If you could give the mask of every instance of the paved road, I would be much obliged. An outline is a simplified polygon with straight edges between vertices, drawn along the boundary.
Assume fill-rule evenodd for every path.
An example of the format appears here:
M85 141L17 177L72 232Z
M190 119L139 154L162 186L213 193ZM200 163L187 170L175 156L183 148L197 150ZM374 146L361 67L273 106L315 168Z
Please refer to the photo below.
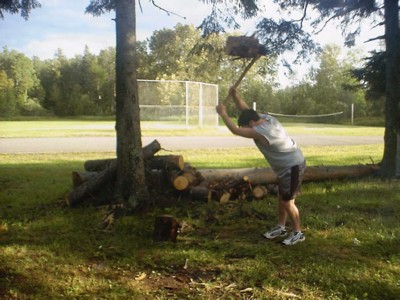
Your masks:
M0 153L43 153L66 152L115 152L115 137L67 137L65 138L0 138ZM235 136L188 136L170 137L161 136L157 137L143 137L142 141L145 146L156 138L163 148L169 150L201 149L212 148L254 147L254 143L251 139L247 139ZM329 136L307 135L291 135L300 146L311 145L321 146L338 145L358 145L379 144L383 144L383 137L369 136Z

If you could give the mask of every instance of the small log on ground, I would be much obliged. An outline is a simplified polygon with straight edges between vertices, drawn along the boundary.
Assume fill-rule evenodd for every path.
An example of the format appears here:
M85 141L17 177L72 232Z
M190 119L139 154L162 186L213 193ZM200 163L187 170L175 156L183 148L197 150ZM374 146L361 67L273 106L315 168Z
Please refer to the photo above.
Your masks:
M116 162L116 158L108 158L110 159L89 160L84 163L84 169L89 172L99 172L112 166L117 163ZM144 159L148 159L154 156L154 154L161 150L161 146L159 142L155 140L143 147L143 157Z

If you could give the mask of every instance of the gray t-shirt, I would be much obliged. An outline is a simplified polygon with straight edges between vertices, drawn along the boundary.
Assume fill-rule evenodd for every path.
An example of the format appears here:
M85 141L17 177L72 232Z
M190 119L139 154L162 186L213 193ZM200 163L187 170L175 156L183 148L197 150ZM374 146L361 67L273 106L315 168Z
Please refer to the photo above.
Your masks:
M261 118L265 120L262 124L253 127L254 130L266 138L269 143L269 147L267 147L261 143L254 140L256 145L262 153L272 168L278 175L286 169L303 163L305 159L301 151L297 146L296 142L292 139L290 137L277 119L267 114L259 114Z

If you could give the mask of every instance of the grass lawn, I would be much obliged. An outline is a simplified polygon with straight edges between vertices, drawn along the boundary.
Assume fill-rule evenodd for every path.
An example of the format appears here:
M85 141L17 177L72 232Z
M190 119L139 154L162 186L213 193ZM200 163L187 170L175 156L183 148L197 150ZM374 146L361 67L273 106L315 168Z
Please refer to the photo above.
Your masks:
M231 201L225 204L214 202L195 202L182 194L173 206L155 208L139 214L119 217L110 229L104 230L99 226L107 209L86 204L75 208L67 207L65 197L72 188L71 171L83 171L83 164L86 160L115 157L114 153L58 153L54 154L0 154L0 299L250 299L400 299L400 180L383 181L373 177L368 178L305 183L297 203L300 210L306 241L291 247L284 246L278 241L267 241L260 235L276 223L276 196L270 195L261 200L245 201ZM196 168L232 168L265 167L265 161L256 148L175 151ZM383 145L327 147L302 147L309 165L349 165L379 162L383 152ZM81 135L82 122L72 121L58 129L48 130L48 125L37 122L19 125L0 122L0 137L45 136L46 131L58 136ZM184 225L177 242L154 242L152 238L155 217L161 214L172 214ZM352 127L289 125L288 131L314 134L383 135L382 129ZM101 128L87 128L87 135L113 134L112 122L98 123ZM89 127L95 124L83 122ZM162 151L158 154L172 154ZM193 134L204 134L200 131Z
M36 121L0 121L0 137L6 138L15 137L59 137L82 136L115 136L115 122L108 120L48 120ZM384 129L381 127L354 126L298 123L294 124L284 124L287 131L291 134L330 135L365 136L383 136ZM191 128L187 129L183 126L179 126L166 122L162 123L158 122L142 122L142 136L165 135L165 136L174 135L179 135L183 136L190 135L223 135L228 134L226 127L222 125L218 128L206 128L202 129L196 128Z
M261 200L243 202L232 200L229 204L192 202L183 197L172 207L158 208L139 215L121 217L110 230L101 230L99 225L107 208L87 205L76 208L67 207L63 198L71 189L71 171L83 169L83 162L88 159L112 157L112 153L0 155L0 299L397 299L400 291L400 181L383 181L373 178L303 184L303 195L297 200L307 241L291 247L285 247L277 241L265 241L260 234L276 223L276 197L271 195ZM358 147L307 147L303 149L310 165L328 164L333 165L369 163L371 158L378 162L384 148L375 145ZM179 151L186 161L199 168L212 168L264 166L264 161L254 149L248 149L245 160L241 150ZM174 215L184 226L177 242L156 243L152 239L154 217L165 213Z

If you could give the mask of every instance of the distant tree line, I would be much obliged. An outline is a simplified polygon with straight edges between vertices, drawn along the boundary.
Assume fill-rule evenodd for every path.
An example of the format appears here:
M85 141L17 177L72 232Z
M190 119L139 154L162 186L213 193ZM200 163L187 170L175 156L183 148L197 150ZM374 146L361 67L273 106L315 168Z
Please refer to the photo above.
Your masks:
M104 49L97 55L91 53L87 46L82 54L68 59L59 48L53 59L41 60L35 56L31 59L16 51L4 48L0 55L0 117L37 115L74 116L88 115L95 116L106 116L115 114L115 48ZM293 115L313 115L344 111L346 117L349 117L351 104L355 104L357 117L376 116L383 116L383 99L366 97L364 89L360 87L360 79L352 75L353 66L359 63L360 58L355 55L347 55L345 59L341 59L341 48L335 45L327 45L318 57L318 66L310 69L304 79L293 86L282 88L276 72L277 57L270 57L260 60L250 71L240 87L243 97L249 101L257 103L257 110ZM224 54L226 35L213 35L206 39L202 38L200 31L192 26L179 24L173 29L156 30L148 40L138 42L138 79L183 80L214 83L219 85L220 99L225 99L229 87L238 76L244 65L243 60L234 60ZM228 109L233 111L234 107L228 103Z

